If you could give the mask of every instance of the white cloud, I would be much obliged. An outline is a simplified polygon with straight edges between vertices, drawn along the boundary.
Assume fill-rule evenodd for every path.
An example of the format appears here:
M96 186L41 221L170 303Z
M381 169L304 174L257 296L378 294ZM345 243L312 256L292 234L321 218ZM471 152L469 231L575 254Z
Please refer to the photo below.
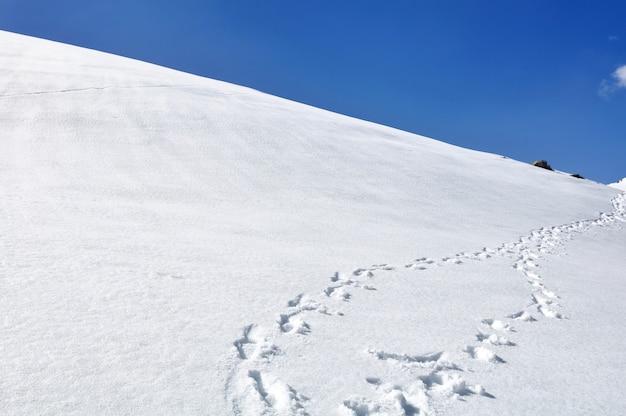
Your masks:
M608 37L609 41L615 41L619 40L619 36L615 35L611 35Z
M616 70L612 75L615 80L615 81L619 87L626 88L626 65L623 65L616 69Z
M602 98L608 98L612 94L622 88L626 88L626 65L622 65L615 70L611 75L611 79L606 79L602 81L598 93Z

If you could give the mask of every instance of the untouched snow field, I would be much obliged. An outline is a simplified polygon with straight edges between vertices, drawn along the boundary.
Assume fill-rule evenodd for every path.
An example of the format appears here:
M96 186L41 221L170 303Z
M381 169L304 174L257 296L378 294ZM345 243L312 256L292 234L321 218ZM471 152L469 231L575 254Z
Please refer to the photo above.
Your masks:
M501 156L477 152L267 95L253 90L120 57L0 31L0 325L0 415L526 415L623 414L626 407L625 371L626 261L625 199L621 190L537 168Z
M623 179L615 183L612 183L608 185L615 188L626 192L626 178Z

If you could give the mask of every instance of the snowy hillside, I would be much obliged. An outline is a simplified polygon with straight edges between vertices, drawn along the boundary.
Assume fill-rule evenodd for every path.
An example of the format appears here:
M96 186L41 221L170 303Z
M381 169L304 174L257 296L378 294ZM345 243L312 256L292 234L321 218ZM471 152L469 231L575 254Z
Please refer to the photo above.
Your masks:
M623 191L626 191L626 178L623 179L615 183L612 183L608 185L610 186Z
M2 330L0 345L0 415L352 415L621 414L626 407L624 374L626 261L625 199L618 189L538 168L500 156L467 150L413 134L324 111L245 88L120 57L0 31L0 307Z

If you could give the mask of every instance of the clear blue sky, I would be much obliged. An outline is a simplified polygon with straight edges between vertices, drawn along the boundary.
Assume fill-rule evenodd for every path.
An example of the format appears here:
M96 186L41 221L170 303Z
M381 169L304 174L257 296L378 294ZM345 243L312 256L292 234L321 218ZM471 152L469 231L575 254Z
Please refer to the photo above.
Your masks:
M606 183L626 177L626 68L619 70L626 62L626 0L508 0L478 0L330 1L268 0L248 1L226 0L0 0L0 29L64 42L122 55L250 87L279 96L424 135L469 148L501 154L523 161L547 159L553 167Z

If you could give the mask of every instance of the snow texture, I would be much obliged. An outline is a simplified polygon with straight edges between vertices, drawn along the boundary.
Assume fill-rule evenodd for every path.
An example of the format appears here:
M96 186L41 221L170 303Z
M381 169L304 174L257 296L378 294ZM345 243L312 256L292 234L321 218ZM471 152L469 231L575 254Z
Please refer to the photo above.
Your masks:
M0 344L0 415L18 415L374 415L595 414L622 415L626 405L623 375L626 370L625 302L626 199L618 189L540 169L500 156L463 149L424 137L317 109L245 88L107 54L0 31L0 306L2 333Z
M618 182L607 185L615 188L626 192L626 178L624 178L619 181Z

